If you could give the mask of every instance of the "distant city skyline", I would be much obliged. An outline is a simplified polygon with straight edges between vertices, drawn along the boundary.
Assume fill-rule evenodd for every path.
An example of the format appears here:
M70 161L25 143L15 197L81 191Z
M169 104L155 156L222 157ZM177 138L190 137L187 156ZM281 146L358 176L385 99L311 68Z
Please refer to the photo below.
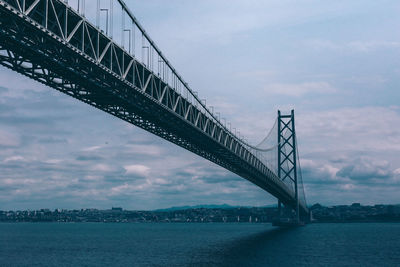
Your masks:
M400 4L396 1L303 1L294 3L289 1L270 2L260 1L171 1L153 0L145 1L126 1L129 7L158 46L194 90L235 127L254 145L264 138L275 121L277 110L295 109L300 158L308 204L320 203L324 205L360 203L365 204L400 204L400 89L400 37L398 30L400 26ZM105 208L122 206L127 209L148 210L175 206L224 203L235 206L264 206L276 203L276 199L249 182L185 150L127 123L0 66L0 210L55 208Z
M180 222L178 223L186 222L203 223L214 222L219 223L240 222L261 223L272 222L276 217L278 210L277 206L273 207L238 207L213 205L212 207L187 207L148 211L138 210L127 210L120 208L114 207L110 209L75 209L71 210L61 209L49 210L49 209L14 211L4 211L0 210L0 222L105 222L126 223L165 222L163 223ZM363 206L358 203L354 203L351 205L343 205L327 207L317 204L311 206L312 216L310 219L312 223L325 222L345 223L352 222L400 222L400 205L383 205Z

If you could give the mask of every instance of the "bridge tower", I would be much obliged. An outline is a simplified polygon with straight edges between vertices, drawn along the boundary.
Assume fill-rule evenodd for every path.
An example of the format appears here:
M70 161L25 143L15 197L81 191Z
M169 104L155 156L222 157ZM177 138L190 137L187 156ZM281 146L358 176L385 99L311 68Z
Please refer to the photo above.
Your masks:
M300 221L299 200L297 166L296 141L294 110L291 110L290 114L283 115L279 109L278 112L277 126L278 132L278 176L280 180L284 182L288 182L294 186L295 198L295 203L289 206L294 207L295 215L294 221L290 223L298 224ZM278 198L278 224L283 224L282 219L283 214L282 213L282 203Z

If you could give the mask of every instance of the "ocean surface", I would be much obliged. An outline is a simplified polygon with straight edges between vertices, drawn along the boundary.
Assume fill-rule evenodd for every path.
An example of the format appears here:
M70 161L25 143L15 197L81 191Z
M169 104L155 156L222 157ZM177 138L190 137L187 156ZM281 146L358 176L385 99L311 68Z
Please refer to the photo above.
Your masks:
M267 224L225 223L196 224L166 223L130 224L112 223L0 223L0 266L400 266L400 224L392 223L313 224L291 229L280 229Z

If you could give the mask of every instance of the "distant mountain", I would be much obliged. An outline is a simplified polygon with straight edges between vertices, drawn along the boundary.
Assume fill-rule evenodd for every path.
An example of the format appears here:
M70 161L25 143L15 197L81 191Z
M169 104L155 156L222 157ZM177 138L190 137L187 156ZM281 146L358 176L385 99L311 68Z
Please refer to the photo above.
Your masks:
M226 204L217 205L215 204L212 204L208 205L203 205L185 206L179 206L162 209L157 209L153 211L172 211L179 210L196 209L203 208L212 209L221 208L223 209L236 208L240 206L233 206Z
M173 211L192 209L197 209L201 208L210 209L223 209L242 208L254 208L250 206L233 206L226 204L219 204L221 205L214 204L210 204L208 205L203 205L185 206L181 206L173 207L162 209L157 209L153 211L163 212L162 211L168 212ZM265 206L262 206L262 208L269 207L276 207L276 205L269 205Z

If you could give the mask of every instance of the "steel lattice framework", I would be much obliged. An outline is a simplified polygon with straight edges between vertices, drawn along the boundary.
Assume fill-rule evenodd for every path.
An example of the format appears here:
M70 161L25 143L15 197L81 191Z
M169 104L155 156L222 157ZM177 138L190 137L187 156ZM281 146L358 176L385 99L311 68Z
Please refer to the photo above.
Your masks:
M297 151L294 110L291 110L291 113L288 115L282 115L280 110L278 113L277 123L278 131L278 176L280 180L284 182L289 179L287 185L294 187L295 199L296 203L294 208L296 212L296 219L299 220L300 213L299 210L300 204L306 206L305 199L299 199L299 184L301 187L303 186L301 177L301 173L299 176L299 165ZM281 209L280 202L278 202L279 210Z
M93 25L79 9L85 0L78 0L78 10L72 8L63 0L0 0L0 64L106 112L146 130L199 155L237 174L269 192L287 205L295 208L297 204L295 192L280 179L278 174L274 172L257 156L256 149L230 130L206 106L182 79L149 37L123 2L118 0L124 14L129 15L131 26L125 26L125 17L121 31L122 44L118 44L112 37L113 30L112 21L112 5L106 9L102 8L97 0L97 25ZM135 40L134 29L140 32L142 39L142 58L134 54ZM107 20L105 30L100 28L100 11L105 11ZM300 202L300 212L308 213L306 205ZM128 41L128 46L123 45Z

